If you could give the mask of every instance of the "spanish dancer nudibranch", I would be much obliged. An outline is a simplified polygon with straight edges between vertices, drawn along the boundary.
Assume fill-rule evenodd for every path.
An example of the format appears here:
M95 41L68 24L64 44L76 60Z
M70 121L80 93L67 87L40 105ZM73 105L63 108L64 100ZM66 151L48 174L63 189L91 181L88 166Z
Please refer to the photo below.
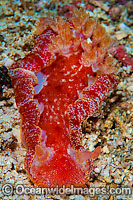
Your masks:
M16 102L18 108L21 116L21 131L22 141L27 150L25 161L25 168L29 176L34 183L42 187L50 187L66 185L83 186L88 182L93 160L97 158L100 153L100 147L98 147L91 153L81 145L82 131L81 124L86 118L97 116L98 111L102 101L106 98L108 94L118 83L118 79L115 73L115 59L110 55L109 50L113 44L113 40L106 32L102 25L95 19L91 19L83 9L75 9L71 19L65 19L60 17L52 18L41 18L36 31L38 35L35 41L32 51L24 58L18 61L11 66L9 71L14 89Z

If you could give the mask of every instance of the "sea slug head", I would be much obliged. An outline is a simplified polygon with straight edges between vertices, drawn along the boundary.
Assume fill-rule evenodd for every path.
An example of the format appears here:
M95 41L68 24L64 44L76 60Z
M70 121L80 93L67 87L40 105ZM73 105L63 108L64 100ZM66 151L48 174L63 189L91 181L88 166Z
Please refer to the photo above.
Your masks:
M97 158L100 152L100 148L99 147L92 152L89 152L85 150L83 151L76 151L71 148L73 147L69 147L66 151L58 150L55 152L50 148L46 148L44 151L40 145L36 145L36 153L33 161L30 167L29 172L31 178L35 184L41 187L55 187L57 186L62 187L64 184L66 187L70 187L71 185L84 187L87 182L92 167L92 163L91 163L93 159Z

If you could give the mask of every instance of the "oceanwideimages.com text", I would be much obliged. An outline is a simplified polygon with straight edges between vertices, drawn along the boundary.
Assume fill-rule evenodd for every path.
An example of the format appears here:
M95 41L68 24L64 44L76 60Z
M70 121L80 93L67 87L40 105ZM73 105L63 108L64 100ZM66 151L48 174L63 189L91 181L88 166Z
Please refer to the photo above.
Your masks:
M74 185L69 186L71 187L67 187L64 185L61 187L57 186L53 188L49 188L33 187L29 187L22 184L18 184L14 188L12 184L6 184L2 186L2 193L7 196L9 196L13 194L22 195L59 195L90 195L88 196L93 197L96 195L107 195L105 194L114 195L131 195L132 193L132 192L131 188L125 187L119 187L115 188L111 187L108 188L104 187L94 187L96 188L89 187L91 188L83 187L74 187Z

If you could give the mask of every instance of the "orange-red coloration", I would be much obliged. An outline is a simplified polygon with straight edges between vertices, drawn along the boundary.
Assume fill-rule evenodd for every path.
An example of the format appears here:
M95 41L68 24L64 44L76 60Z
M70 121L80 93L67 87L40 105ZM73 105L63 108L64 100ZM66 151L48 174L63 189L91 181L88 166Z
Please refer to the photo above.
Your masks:
M123 65L128 66L132 67L130 68L130 72L133 72L133 58L128 56L128 55L125 50L123 46L118 46L116 47L112 47L111 52L118 60L118 61L123 63Z
M101 25L95 20L89 19L87 14L82 10L75 10L75 13L70 22L64 20L60 18L52 19L42 18L37 29L38 35L31 53L21 60L15 63L10 69L10 73L15 92L16 102L21 115L22 123L21 127L22 131L22 139L23 143L27 149L27 154L25 160L25 167L30 177L36 185L53 187L57 185L61 186L64 184L69 187L72 183L76 186L83 186L87 183L92 166L93 159L97 158L100 152L100 147L98 147L92 152L87 151L81 144L81 139L82 133L81 124L87 117L96 116L101 103L106 97L109 91L115 87L118 81L115 75L113 74L114 70L113 58L109 56L108 51L112 44L111 40Z

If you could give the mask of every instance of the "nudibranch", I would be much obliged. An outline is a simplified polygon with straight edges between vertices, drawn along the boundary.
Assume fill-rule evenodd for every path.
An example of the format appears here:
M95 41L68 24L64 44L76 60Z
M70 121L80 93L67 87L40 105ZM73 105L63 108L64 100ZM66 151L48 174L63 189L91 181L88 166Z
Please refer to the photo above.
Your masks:
M22 141L27 150L25 161L25 168L32 181L37 185L43 187L50 187L66 185L83 186L87 183L92 166L93 160L97 158L100 152L100 147L98 147L91 153L83 147L81 142L82 136L82 129L81 124L86 118L97 116L98 110L102 101L106 98L108 94L118 83L118 79L115 73L115 59L110 55L109 50L113 44L113 40L107 33L102 25L95 19L89 18L84 9L75 9L73 16L69 19L65 19L60 17L52 18L41 18L36 31L38 35L35 40L34 47L28 55L15 63L10 67L9 71L14 89L16 102L18 108L21 116L21 129Z

